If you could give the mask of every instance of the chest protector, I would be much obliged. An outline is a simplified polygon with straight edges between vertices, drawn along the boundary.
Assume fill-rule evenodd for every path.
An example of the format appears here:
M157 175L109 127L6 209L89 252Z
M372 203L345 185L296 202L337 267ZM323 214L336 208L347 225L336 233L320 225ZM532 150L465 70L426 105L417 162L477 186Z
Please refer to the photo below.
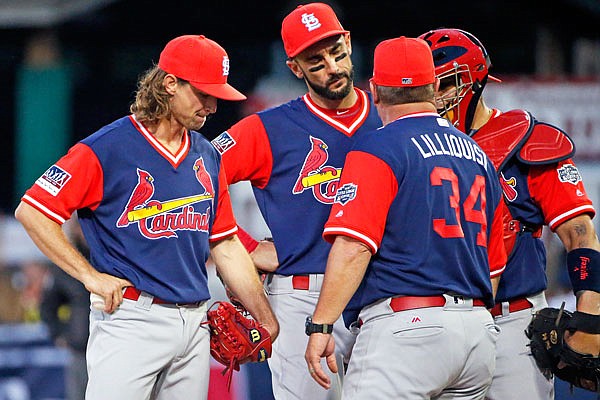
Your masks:
M575 147L573 142L564 131L551 125L537 121L530 113L524 110L511 110L492 119L473 134L472 136L488 156L499 174L510 159L515 156L519 162L528 165L543 165L552 164L572 157L575 152ZM503 208L504 242L507 254L511 254L518 232L532 232L535 238L541 236L542 227L529 225L524 221L515 220L510 213L510 205L505 200Z

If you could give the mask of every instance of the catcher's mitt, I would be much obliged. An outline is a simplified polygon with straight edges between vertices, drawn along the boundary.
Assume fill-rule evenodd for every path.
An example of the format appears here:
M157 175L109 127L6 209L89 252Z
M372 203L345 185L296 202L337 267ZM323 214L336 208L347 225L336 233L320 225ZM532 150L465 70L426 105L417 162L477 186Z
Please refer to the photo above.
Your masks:
M222 373L227 375L227 386L230 387L233 370L239 370L239 366L247 362L264 362L271 354L272 347L270 333L256 321L248 317L244 313L228 302L215 302L207 313L207 322L210 327L210 352L214 359L226 366Z
M587 354L582 354L571 349L564 340L564 335L567 330L571 332L578 330L590 333L600 333L600 319L596 316L578 312L572 313L561 308L545 308L535 313L528 327L525 332L530 341L531 352L538 366L544 375L549 379L554 375L576 387L582 388L594 392L600 392L600 357Z

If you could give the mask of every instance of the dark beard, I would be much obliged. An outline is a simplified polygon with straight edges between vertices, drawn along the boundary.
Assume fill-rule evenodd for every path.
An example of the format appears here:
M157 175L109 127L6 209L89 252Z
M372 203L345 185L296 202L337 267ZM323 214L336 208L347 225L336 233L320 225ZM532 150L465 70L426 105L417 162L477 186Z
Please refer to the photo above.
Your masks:
M320 86L310 81L305 74L304 78L305 82L311 87L314 92L320 96L330 100L340 100L346 97L351 91L353 87L353 77L354 73L352 68L349 73L344 72L331 76L325 86ZM345 78L343 77L347 78L347 84L343 87L335 91L330 90L328 87L329 84L338 79Z

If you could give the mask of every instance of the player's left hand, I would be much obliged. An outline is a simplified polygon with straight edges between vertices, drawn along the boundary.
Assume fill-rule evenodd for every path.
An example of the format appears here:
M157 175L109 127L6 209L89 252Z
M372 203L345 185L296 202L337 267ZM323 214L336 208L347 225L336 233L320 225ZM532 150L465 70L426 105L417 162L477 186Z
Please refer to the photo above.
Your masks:
M600 351L600 334L594 334L581 331L576 331L572 332L566 331L565 334L565 341L571 349L583 354L590 354L594 356L598 356Z
M562 309L550 308L545 308L536 312L525 332L530 341L530 348L536 363L544 375L548 378L554 375L558 378L571 384L572 387L579 387L594 392L600 391L600 360L598 356L600 348L597 319L581 312L573 313L563 309L564 303Z
M251 257L256 267L260 273L266 273L275 272L279 265L276 251L275 246L272 240L265 240L260 241L257 246L250 254Z
M331 385L331 381L329 377L322 367L320 362L322 357L325 357L329 370L334 373L338 372L337 364L334 351L335 349L335 342L332 334L314 333L310 335L305 354L305 357L311 377L320 385L326 389L329 389Z

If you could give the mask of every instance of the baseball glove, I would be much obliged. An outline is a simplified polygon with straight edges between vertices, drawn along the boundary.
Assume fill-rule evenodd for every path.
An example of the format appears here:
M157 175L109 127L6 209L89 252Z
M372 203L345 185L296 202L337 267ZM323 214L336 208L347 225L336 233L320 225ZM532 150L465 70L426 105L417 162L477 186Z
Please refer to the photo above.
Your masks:
M572 387L577 387L594 392L600 392L600 357L587 354L582 354L571 349L564 340L565 331L573 332L577 330L593 333L598 333L599 327L598 317L583 313L577 312L572 313L566 310L562 309L550 308L545 308L535 313L525 332L530 341L530 348L537 365L545 376L549 379L554 375L560 379L570 383Z
M240 365L249 362L263 362L271 355L272 347L270 333L256 321L247 316L248 312L244 312L227 302L215 302L207 313L207 322L210 328L210 350L212 357L226 367L223 371L223 375L227 374L227 387L230 387L233 371L238 371Z

